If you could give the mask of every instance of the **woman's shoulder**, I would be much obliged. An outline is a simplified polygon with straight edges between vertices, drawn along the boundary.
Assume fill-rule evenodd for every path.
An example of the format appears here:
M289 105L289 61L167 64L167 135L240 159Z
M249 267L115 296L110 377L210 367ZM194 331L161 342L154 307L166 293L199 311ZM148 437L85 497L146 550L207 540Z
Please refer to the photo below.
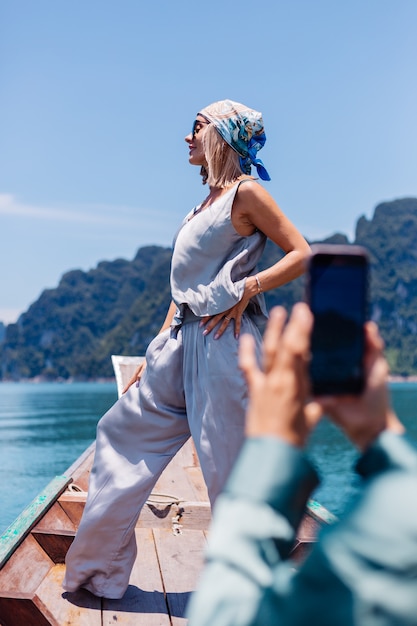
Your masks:
M238 184L237 197L243 202L254 202L258 201L265 202L266 199L271 197L268 191L254 178L248 176L240 180Z

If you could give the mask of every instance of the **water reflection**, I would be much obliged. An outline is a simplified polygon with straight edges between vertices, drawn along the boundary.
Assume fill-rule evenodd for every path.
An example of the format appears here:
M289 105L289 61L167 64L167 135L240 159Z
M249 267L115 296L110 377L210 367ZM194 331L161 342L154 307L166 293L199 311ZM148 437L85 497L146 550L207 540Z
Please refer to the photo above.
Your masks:
M116 386L112 383L40 384L19 383L1 383L0 388L0 531L4 530L51 479L56 475L64 472L94 439L97 421L117 398ZM324 419L313 435L308 449L322 477L322 484L313 497L337 515L342 515L346 505L359 487L359 482L352 470L358 453L338 429ZM416 418L417 394L417 384L396 383L391 386L394 407L406 426L410 437L417 442L417 422Z
M313 496L317 500L336 515L342 515L352 497L354 497L360 487L360 480L352 469L358 457L358 452L334 425L326 419L319 424L310 441L309 452L317 468L322 479L322 483ZM417 384L411 383L392 383L391 388L391 396L393 407L406 427L408 437L417 443Z
M49 481L56 475L64 472L94 439L97 421L117 398L116 384L57 384L1 383L0 388L0 482L1 486L0 507L0 531L4 530Z

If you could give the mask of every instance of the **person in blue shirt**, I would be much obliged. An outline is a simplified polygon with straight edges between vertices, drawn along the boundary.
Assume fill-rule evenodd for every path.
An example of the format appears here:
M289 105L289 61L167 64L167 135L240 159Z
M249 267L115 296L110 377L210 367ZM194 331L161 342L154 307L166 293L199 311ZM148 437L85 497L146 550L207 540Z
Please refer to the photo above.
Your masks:
M274 308L264 337L262 371L257 365L252 338L241 337L240 360L249 388L249 404L246 421L246 440L224 490L217 500L209 542L206 566L196 593L192 596L188 610L189 626L352 626L417 626L417 452L404 435L404 428L391 408L387 383L388 367L383 354L383 343L374 322L366 322L366 387L360 396L325 397L309 401L308 368L312 314L306 304L297 303L287 324L285 310ZM323 530L310 554L301 566L295 566L289 556L308 498L318 483L318 477L303 450L309 435L324 412L362 452L356 468L364 480L363 490L345 517Z

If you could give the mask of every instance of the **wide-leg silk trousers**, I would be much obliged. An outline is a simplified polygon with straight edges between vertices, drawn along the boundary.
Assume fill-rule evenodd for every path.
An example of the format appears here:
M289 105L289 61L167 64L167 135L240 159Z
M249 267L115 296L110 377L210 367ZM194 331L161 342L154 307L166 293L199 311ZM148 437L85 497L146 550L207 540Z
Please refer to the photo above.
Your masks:
M206 336L196 320L176 330L169 329L160 334L151 342L146 353L147 366L138 388L132 386L99 421L97 428L96 449L85 510L75 539L67 555L64 588L70 592L82 587L98 596L121 598L126 591L137 551L134 529L140 512L162 471L188 438L192 435L212 505L225 482L243 441L244 419L247 402L247 390L243 376L238 367L238 341L234 336L233 322L219 339L215 340L213 331ZM254 334L259 352L261 341L260 333L249 317L243 316L241 333Z

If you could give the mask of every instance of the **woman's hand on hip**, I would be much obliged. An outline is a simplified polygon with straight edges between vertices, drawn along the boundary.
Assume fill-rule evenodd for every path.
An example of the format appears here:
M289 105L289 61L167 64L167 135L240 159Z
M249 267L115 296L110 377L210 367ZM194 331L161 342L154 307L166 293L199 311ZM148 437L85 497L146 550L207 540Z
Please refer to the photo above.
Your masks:
M240 335L242 317L249 301L243 299L233 307L226 311L216 315L203 318L200 323L200 326L204 326L203 334L206 335L216 328L214 339L218 340L232 323L233 325L235 338L238 339Z

